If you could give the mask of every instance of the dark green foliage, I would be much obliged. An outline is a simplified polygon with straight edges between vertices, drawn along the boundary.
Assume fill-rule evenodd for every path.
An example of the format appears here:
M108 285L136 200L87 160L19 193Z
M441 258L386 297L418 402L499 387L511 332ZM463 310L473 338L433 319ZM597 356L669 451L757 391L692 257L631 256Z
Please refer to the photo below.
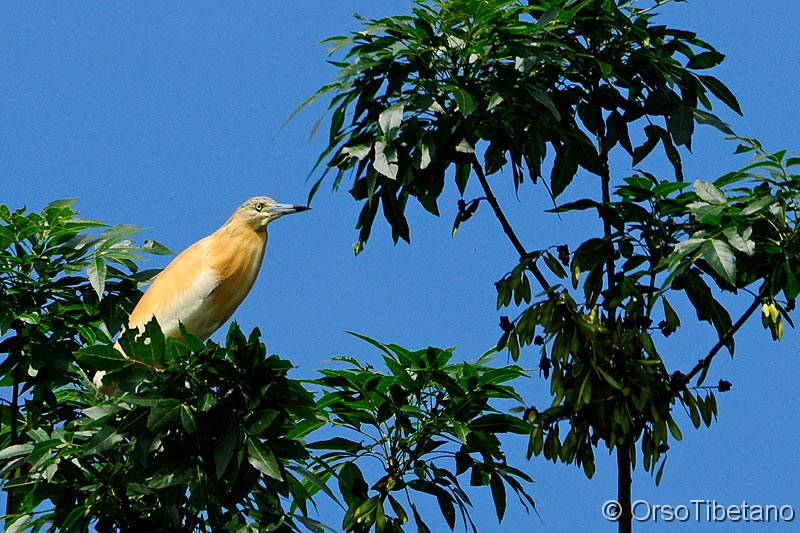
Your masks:
M0 304L3 395L11 400L0 408L0 473L9 499L6 531L53 529L71 531L161 531L299 529L298 521L314 526L314 522L294 513L305 513L309 494L290 466L303 463L307 453L300 440L288 437L300 420L315 420L313 398L299 383L286 377L291 363L267 354L256 329L248 340L233 324L225 346L202 342L184 331L185 344L164 337L154 320L139 339L130 331L120 338L126 356L108 344L141 294L137 285L151 278L154 272L138 272L135 262L141 252L164 253L166 249L152 241L139 248L126 239L138 230L130 225L107 228L96 238L85 232L103 224L77 218L70 201L57 201L37 214L0 206ZM117 395L109 399L90 386L87 377L99 369L108 371L107 381L118 383Z
M351 358L340 359L347 367L342 370L326 369L315 383L324 388L318 404L324 422L335 430L335 437L310 443L308 448L327 451L318 457L323 467L318 471L321 479L335 474L347 511L342 526L345 531L368 532L374 527L376 532L404 531L404 526L413 516L416 530L429 531L414 503L421 493L435 497L445 521L452 530L459 516L475 532L470 513L473 503L461 485L466 481L473 486L489 486L498 520L502 520L506 506L506 485L514 491L525 508L535 507L524 486L532 480L523 472L507 463L498 436L504 434L527 434L528 426L520 417L500 411L500 400L513 401L521 412L522 401L509 382L525 375L518 366L489 367L491 352L483 355L474 363L451 363L453 349L444 350L432 347L414 352L393 344L386 345L365 337L359 336L380 350L388 372L382 373ZM359 465L375 458L382 464L383 476L368 483Z
M549 152L555 156L546 183L553 198L559 197L581 169L600 176L606 163L604 152L619 144L631 155L635 166L660 144L682 180L679 146L690 147L695 121L711 124L729 133L730 129L712 114L708 92L738 112L737 100L718 79L692 71L710 68L724 57L692 33L652 24L653 13L630 2L517 2L506 0L416 0L412 15L366 21L364 28L348 37L332 37L332 53L345 48L344 60L333 63L342 68L334 82L322 88L309 102L332 92L329 146L319 159L335 171L334 190L347 173L355 176L351 194L365 204L358 222L360 250L368 238L380 203L395 240L410 238L404 211L408 197L415 197L426 210L438 216L437 201L450 171L455 170L457 186L463 195L473 165L481 165L487 176L509 167L516 188L528 178L535 183L544 173L542 166ZM632 146L629 129L642 123L646 141L639 147ZM597 151L597 136L603 139L603 150ZM482 164L476 151L483 151Z
M204 529L235 531L276 527L285 522L294 529L293 519L282 510L281 498L289 498L304 510L308 494L288 465L303 462L307 454L301 441L287 437L299 420L314 419L313 398L298 382L286 378L292 364L273 355L269 357L256 329L247 340L235 324L230 327L225 347L211 341L205 345L185 331L186 344L164 338L155 322L151 322L145 335L135 341L127 359L105 378L119 383L116 397L104 403L113 406L100 429L119 441L114 451L126 460L107 474L104 483L112 488L97 505L109 505L101 513L97 528L138 524L133 530L161 528L190 531ZM90 348L77 352L78 360L94 367L98 355ZM113 514L113 501L128 501L129 511L122 507ZM108 457L97 457L107 463Z
M655 9L666 2L550 0L524 2L508 0L416 0L411 15L365 21L362 31L331 39L333 55L344 49L337 78L309 100L332 93L329 144L317 163L329 167L312 190L333 170L336 190L346 175L354 178L351 195L364 206L356 228L360 230L356 251L363 249L380 205L396 240L410 238L404 211L408 198L415 198L429 212L438 216L437 200L448 180L464 195L470 179L475 176L483 195L458 202L452 235L487 202L520 259L496 284L498 308L516 309L516 317L501 316L498 349L507 349L514 361L531 354L550 385L552 403L541 410L530 406L524 417L529 424L529 455L579 465L590 478L595 471L594 450L601 444L618 454L620 504L630 503L630 471L640 460L659 482L670 442L683 437L674 413L683 409L695 427L710 425L718 412L714 390L726 392L732 385L721 379L717 387L701 387L715 355L723 348L734 354L734 337L743 323L761 308L763 325L779 340L799 290L797 198L800 193L800 177L791 173L800 159L765 152L755 140L740 138L738 152L754 152L756 161L739 171L685 183L680 153L691 148L696 125L710 125L731 136L734 131L712 113L712 97L738 114L742 112L733 92L705 70L718 65L725 57L694 33L657 24ZM582 243L553 243L545 250L528 250L501 208L487 177L504 170L515 190L527 183L544 186L557 214L566 219L588 209L598 215L597 233ZM681 369L662 358L660 347L686 320L672 303L683 300L693 307L698 320L711 323L717 335L696 354L694 367ZM673 171L658 177L643 168L630 177L627 168L642 168L660 146ZM722 291L744 296L751 304L735 321L720 297ZM609 166L611 150L623 151L631 160L622 176ZM583 197L558 205L567 188ZM629 530L631 515L624 508L619 527ZM572 187L581 178L589 178L582 188Z
M554 404L541 412L532 410L528 419L533 423L529 453L583 466L589 476L593 471L593 449L601 440L610 448L631 439L641 443L644 468L650 471L669 447L669 435L680 441L680 432L671 414L677 402L689 415L694 426L709 425L716 414L715 394L707 389L688 390L689 379L700 373L696 386L701 386L714 355L724 346L733 354L735 331L760 307L765 328L769 328L774 339L780 338L799 288L796 281L800 266L796 253L800 229L795 204L800 178L790 172L799 163L782 153L768 154L754 141L742 138L739 152L755 152L755 162L739 171L726 174L712 183L696 180L693 185L683 182L659 181L648 172L629 177L616 190L614 201L602 204L585 199L560 206L558 213L594 208L613 231L605 238L590 239L579 246L571 260L572 288L583 289L584 302L580 305L567 287L555 286L542 299L523 309L519 317L505 327L498 347L508 348L515 361L524 346L539 344L544 377L550 378ZM718 340L698 366L691 369L673 369L658 353L659 337L668 337L680 327L682 321L669 301L684 293L699 319L714 325ZM546 252L532 254L498 282L498 308L532 302L527 263L540 257L557 278L565 278L562 267ZM711 287L735 292L754 286L754 303L735 324ZM615 265L620 281L609 287L603 283L609 260ZM558 429L560 421L569 421L568 434L562 437Z
M523 485L530 478L507 463L496 434L528 432L520 418L500 412L489 402L520 399L507 382L522 375L520 367L489 368L487 355L472 363L450 364L451 350L428 349L417 352L378 343L390 372L385 375L351 361L350 370L326 370L314 386L324 389L318 403L300 382L287 378L292 363L267 353L257 328L247 338L233 322L224 346L211 341L204 343L183 328L181 341L165 337L154 318L142 334L128 330L118 338L119 350L110 342L139 296L138 281L152 278L152 273L138 273L135 261L141 252L165 252L156 242L139 247L124 239L138 230L129 226L113 226L95 239L84 231L102 224L77 218L70 202L55 202L36 215L0 207L2 305L2 374L0 385L12 401L0 406L0 473L9 502L5 517L6 531L57 529L61 531L321 531L324 526L308 516L310 499L321 491L336 498L326 483L335 475L346 506L345 530L399 531L410 518L426 527L409 494L434 495L452 529L459 515L468 522L471 503L458 477L468 472L470 484L490 486L499 520L504 515L506 485L528 506L534 506ZM364 456L382 457L387 475L369 488L358 465ZM105 384L116 390L111 398L96 391L87 378L97 370L106 371ZM304 438L324 426L336 436L305 445ZM353 430L369 437L370 443L348 441ZM307 450L330 450L311 458Z

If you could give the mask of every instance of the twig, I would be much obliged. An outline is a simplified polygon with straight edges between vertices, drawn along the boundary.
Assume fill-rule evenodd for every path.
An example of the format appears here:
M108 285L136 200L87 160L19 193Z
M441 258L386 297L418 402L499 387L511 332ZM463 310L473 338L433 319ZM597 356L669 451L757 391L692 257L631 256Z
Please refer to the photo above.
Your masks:
M472 167L484 191L485 195L504 231L520 256L520 258L526 258L529 254L515 233L492 191L477 157L473 153L472 160ZM545 291L549 290L551 286L536 264L532 262L528 265L529 269Z
M699 372L708 367L713 359L721 349L733 336L758 308L766 291L767 284L766 283L745 312L740 317L725 333L704 357L700 359L696 365L684 377L680 389L690 382Z

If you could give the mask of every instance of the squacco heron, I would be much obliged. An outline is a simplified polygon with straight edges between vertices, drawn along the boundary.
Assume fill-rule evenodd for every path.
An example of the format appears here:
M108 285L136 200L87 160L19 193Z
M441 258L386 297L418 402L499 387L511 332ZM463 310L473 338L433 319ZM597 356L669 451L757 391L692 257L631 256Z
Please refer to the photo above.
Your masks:
M156 278L136 305L129 318L128 328L143 331L145 325L155 316L165 336L181 339L179 323L203 341L209 337L228 320L250 291L256 279L262 263L268 238L267 225L285 215L308 210L306 206L277 203L268 197L254 197L243 203L217 231L193 244L177 256ZM109 389L101 386L104 373L98 372L92 381L100 390Z

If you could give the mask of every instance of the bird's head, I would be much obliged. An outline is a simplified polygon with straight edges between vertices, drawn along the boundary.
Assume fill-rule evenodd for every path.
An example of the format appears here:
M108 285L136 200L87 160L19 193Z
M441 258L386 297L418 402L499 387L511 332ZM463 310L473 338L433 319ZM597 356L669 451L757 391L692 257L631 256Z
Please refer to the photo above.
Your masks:
M278 203L267 197L261 196L251 198L239 207L236 210L231 217L231 221L245 222L250 224L254 230L262 230L271 222L285 215L300 212L311 208L302 205L284 204Z

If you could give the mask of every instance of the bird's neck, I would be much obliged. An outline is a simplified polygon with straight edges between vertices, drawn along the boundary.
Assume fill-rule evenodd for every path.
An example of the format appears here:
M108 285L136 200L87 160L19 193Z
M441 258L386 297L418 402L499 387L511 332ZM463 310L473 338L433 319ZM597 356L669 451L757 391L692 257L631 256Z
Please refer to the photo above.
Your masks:
M207 258L219 270L223 278L236 272L243 274L246 278L254 280L263 259L265 249L267 242L267 235L266 228L255 229L247 223L226 223L215 233L216 249Z

